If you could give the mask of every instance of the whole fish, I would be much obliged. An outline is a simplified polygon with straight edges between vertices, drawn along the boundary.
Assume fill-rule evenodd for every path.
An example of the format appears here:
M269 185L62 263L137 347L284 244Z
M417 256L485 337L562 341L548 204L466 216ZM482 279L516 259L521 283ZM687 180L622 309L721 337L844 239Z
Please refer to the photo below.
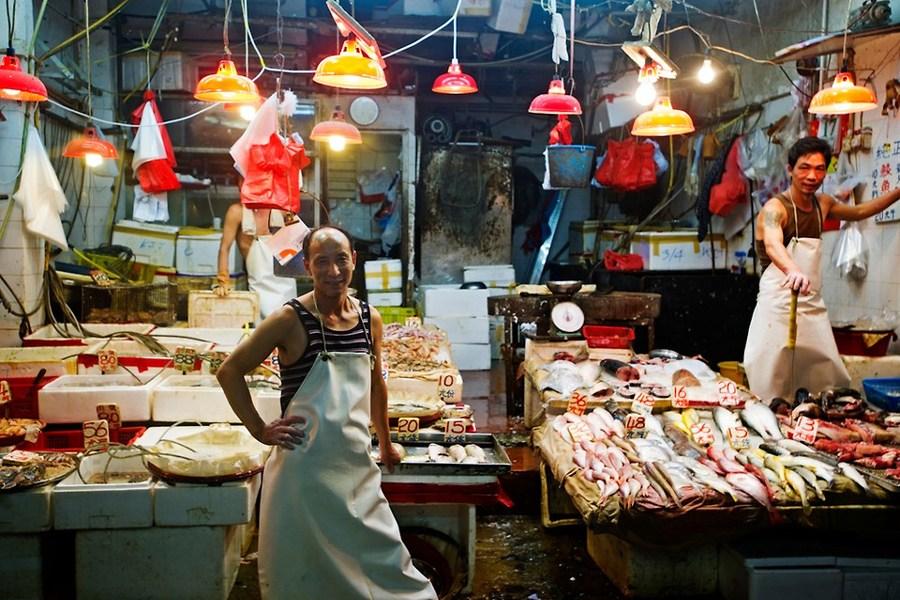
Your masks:
M811 451L810 447L798 441L786 438L778 439L776 443L778 447L782 448L790 453L797 454L807 453Z
M740 426L740 420L733 412L723 407L719 406L712 410L715 423L724 436L726 435L728 430Z
M671 421L668 420L663 423L663 430L678 454L687 457L697 459L704 455L704 451L698 446L697 446L683 430Z
M807 468L813 472L818 478L822 479L828 483L831 483L834 477L835 468L821 461L814 458L803 456L792 456L781 457L781 463L790 468L798 466Z
M696 479L708 487L724 495L730 496L734 502L738 501L736 490L722 477L717 474L714 470L706 466L695 460L680 456L675 459L690 470Z
M768 510L771 511L772 507L766 487L755 477L745 472L738 472L734 473L728 473L725 477L726 481L739 490L745 493Z
M871 492L869 486L862 474L854 467L848 463L840 462L838 465L838 469L847 477L867 492Z
M778 425L777 419L769 407L759 402L748 403L741 412L741 417L747 425L753 428L765 438L779 440L784 437Z
M648 463L648 472L654 476L665 492L667 496L671 499L678 509L683 509L678 493L676 491L672 481L666 471L661 467L661 463L653 462L655 463Z
M825 501L823 486L819 483L818 479L813 472L803 467L796 466L790 469L802 477L809 487L813 489L816 495L821 501Z
M776 473L781 481L785 481L787 476L787 470L783 462L773 455L769 454L765 454L764 459L764 465Z
M809 503L806 491L806 484L802 477L797 473L788 469L786 472L786 477L788 485L794 490L799 497L805 512L809 510Z

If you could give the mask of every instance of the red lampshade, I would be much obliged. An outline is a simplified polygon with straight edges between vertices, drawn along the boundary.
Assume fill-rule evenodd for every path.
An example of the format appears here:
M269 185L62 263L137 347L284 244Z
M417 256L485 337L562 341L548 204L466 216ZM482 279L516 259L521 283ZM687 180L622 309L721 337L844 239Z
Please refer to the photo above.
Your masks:
M103 159L114 159L118 158L118 152L113 144L99 137L94 126L87 126L81 135L68 143L63 152L63 157L76 158L84 158L88 162L89 166L98 166Z
M315 141L328 142L332 149L337 150L341 150L347 144L362 144L362 139L359 130L353 125L347 122L343 112L337 105L330 120L316 124L310 134L310 138Z
M473 77L462 72L458 60L453 58L447 72L438 76L433 83L432 91L436 93L447 94L469 94L478 92L477 83Z
M838 115L861 112L877 108L877 99L873 91L867 87L856 85L853 74L845 71L837 74L831 87L819 91L812 99L808 111L813 114Z
M578 100L570 95L566 94L562 81L558 76L554 76L549 85L548 93L539 95L533 99L528 110L529 113L540 114L554 114L577 115L582 114L582 109Z
M364 55L357 45L357 40L352 37L346 40L339 55L333 55L326 58L317 65L313 81L320 84L335 87L350 89L379 89L387 86L384 70L378 62Z
M19 59L12 48L8 48L6 53L0 61L0 99L29 102L39 102L47 100L47 91L45 86L37 77L22 71Z
M203 77L197 85L194 95L196 99L209 102L221 102L240 103L257 102L259 98L258 90L254 82L246 77L239 75L233 61L227 58L219 61L216 73Z

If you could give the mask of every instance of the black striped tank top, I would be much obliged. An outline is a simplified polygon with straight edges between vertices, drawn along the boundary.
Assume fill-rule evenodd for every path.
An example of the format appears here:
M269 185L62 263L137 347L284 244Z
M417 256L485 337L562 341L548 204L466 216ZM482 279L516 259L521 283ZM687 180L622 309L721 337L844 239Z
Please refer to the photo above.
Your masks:
M308 343L305 352L297 361L290 365L280 365L281 385L281 407L283 413L310 371L318 354L324 350L322 325L317 317L308 310L295 298L287 303L296 313L307 333ZM324 327L324 334L328 350L332 352L346 352L367 353L371 351L369 334L371 330L369 306L364 302L360 302L361 318L354 327L346 331L339 331Z

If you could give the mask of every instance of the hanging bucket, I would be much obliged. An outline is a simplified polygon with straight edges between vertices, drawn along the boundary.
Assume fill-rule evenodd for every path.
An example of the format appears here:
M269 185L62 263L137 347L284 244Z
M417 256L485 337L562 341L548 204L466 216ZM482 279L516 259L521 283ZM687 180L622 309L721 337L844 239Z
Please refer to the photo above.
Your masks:
M566 188L582 188L588 186L591 178L595 147L587 145L551 145L546 148L547 169L549 185L553 189Z

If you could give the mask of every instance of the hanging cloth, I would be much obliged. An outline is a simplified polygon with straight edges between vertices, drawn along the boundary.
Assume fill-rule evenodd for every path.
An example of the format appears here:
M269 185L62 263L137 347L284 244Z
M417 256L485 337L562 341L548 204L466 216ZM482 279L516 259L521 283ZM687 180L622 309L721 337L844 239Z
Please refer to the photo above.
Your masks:
M241 189L241 202L245 207L255 209L266 208L282 210L298 214L300 210L300 170L311 162L305 155L305 147L291 138L286 144L276 133L272 133L266 144L250 146L244 179Z
M67 240L62 225L60 214L67 208L67 200L41 140L40 135L32 123L29 127L19 186L13 197L22 210L26 231L42 238L64 250L68 250Z
M173 169L176 163L170 139L165 126L161 125L162 119L155 101L155 95L150 89L144 92L144 102L132 114L132 123L140 123L131 147L134 152L132 167L142 189L149 194L157 194L179 189L181 185Z

